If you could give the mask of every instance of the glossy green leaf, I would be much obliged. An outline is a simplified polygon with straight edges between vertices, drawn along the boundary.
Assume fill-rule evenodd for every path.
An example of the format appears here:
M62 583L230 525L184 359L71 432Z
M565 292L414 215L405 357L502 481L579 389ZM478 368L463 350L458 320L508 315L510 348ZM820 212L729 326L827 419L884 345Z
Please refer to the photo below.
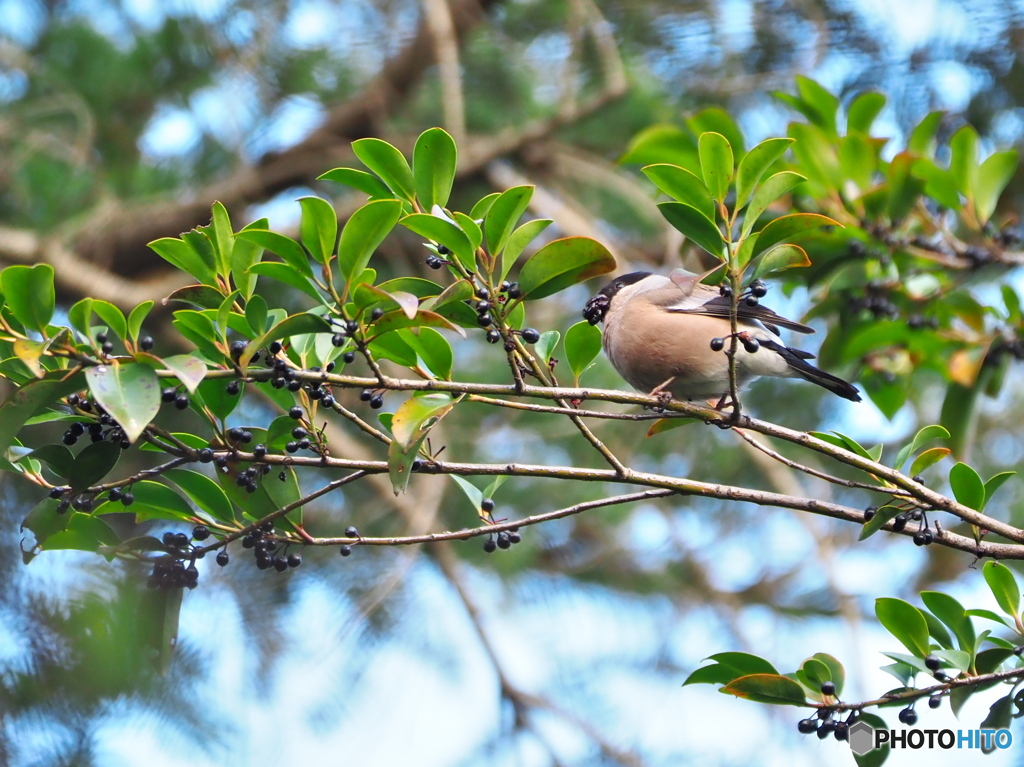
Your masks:
M452 215L459 226L466 235L470 242L474 254L483 242L483 232L480 225L476 221L465 214L455 210Z
M82 513L71 513L65 528L49 536L40 548L44 550L76 550L94 552L98 551L101 546L115 546L119 544L120 540L116 533L100 518Z
M129 440L135 442L159 410L161 386L159 378L149 366L139 363L114 363L91 367L86 370L86 376L92 396L120 426Z
M128 337L133 343L137 343L143 323L150 312L154 305L154 301L145 301L134 308L130 314L127 321L127 329Z
M429 327L420 327L418 334L408 331L401 331L403 340L413 349L418 357L434 375L442 379L450 380L454 361L454 355L450 344L440 333Z
M414 199L416 189L413 174L406 159L399 150L387 142L374 138L365 138L352 142L352 148L359 160L378 176L397 196L410 202Z
M943 447L936 447L923 452L916 458L911 467L910 473L913 477L919 474L929 467L940 461L951 453L950 449Z
M717 132L726 138L736 155L742 155L745 149L743 134L731 115L723 109L716 107L710 107L702 110L686 120L686 125L696 137L706 132Z
M530 243L552 223L552 219L535 219L525 223L513 232L501 254L501 280L505 279L519 257Z
M777 705L787 705L802 706L806 705L806 697L802 687L796 682L784 676L773 674L751 674L734 680L721 688L720 692L756 702Z
M625 164L633 163L643 165L659 163L669 163L681 166L696 173L700 173L700 164L696 142L689 134L674 125L656 124L645 129L634 137L619 162Z
M373 324L374 338L392 331L407 328L432 327L452 330L465 337L465 331L440 314L428 310L420 309L413 318L409 318L404 311L396 311L388 312Z
M500 192L493 192L483 197L475 204L470 212L470 217L477 221L482 221L493 204L496 199L500 196Z
M926 621L919 609L902 600L891 598L877 598L875 604L875 611L880 623L914 655L918 657L923 657L929 653L928 630Z
M533 186L521 186L511 188L501 193L491 205L484 219L484 233L488 253L492 256L497 256L504 248L508 242L520 218L526 211L533 194Z
M52 317L55 305L54 268L48 264L37 264L31 267L22 265L7 266L0 274L0 288L7 305L17 320L27 328L44 332Z
M950 139L950 171L959 191L969 199L973 199L977 186L979 167L978 163L979 139L977 132L973 127L967 125L959 129Z
M118 337L124 339L127 335L127 323L123 314L119 308L108 302L94 299L92 303L92 308L95 314L99 316L103 323Z
M738 678L754 674L765 674L778 675L777 671L770 662L758 656L743 652L722 652L711 656L706 660L713 660L713 664L701 667L692 672L684 682L683 686L700 683L727 684Z
M976 510L983 509L985 500L985 488L982 479L974 469L965 463L959 462L950 469L949 480L950 486L957 501L967 507Z
M83 298L71 306L68 312L68 319L72 327L80 332L82 336L92 338L91 329L92 306L93 298Z
M873 517L863 525L859 536L859 540L863 541L884 527L890 521L896 517L901 511L898 507L890 505L885 505L877 509Z
M811 266L811 262L805 251L799 246L788 244L782 244L774 247L759 258L752 276L756 279L795 267L806 267Z
M417 198L423 209L430 210L434 204L443 207L447 204L456 172L457 158L457 150L455 142L447 132L440 128L433 128L425 131L417 138L413 154L413 167L414 181Z
M580 378L585 371L590 368L601 351L602 343L602 335L601 330L586 321L582 321L573 325L567 330L564 343L566 359L574 376L574 385L578 385Z
M148 243L148 247L178 269L187 273L204 285L216 285L216 276L212 258L205 258L188 243L182 239L172 238L163 238Z
M925 182L912 173L917 160L915 156L908 152L903 152L896 155L890 163L886 172L889 196L886 205L886 209L890 219L895 222L899 222L910 213L926 186Z
M189 304L200 309L216 309L223 300L223 295L220 291L205 285L189 285L174 291L163 300L164 305L172 302Z
M45 463L57 476L67 478L70 474L75 458L71 451L63 445L50 444L42 446L34 450L26 456Z
M533 353L536 358L544 364L548 364L557 345L562 335L557 331L551 330L541 334L539 339L534 346Z
M890 744L886 743L880 748L869 751L864 755L853 754L857 767L881 767L887 759L891 750ZM857 719L864 722L877 730L888 730L889 726L887 722L876 714L862 711L858 713Z
M231 524L235 522L233 508L231 503L224 491L216 482L205 475L194 471L182 469L173 469L166 472L163 476L177 485L198 508L215 520Z
M833 136L837 133L837 126L836 115L839 105L839 99L815 81L809 78L798 75L796 79L797 90L800 97L812 112L809 118L813 122Z
M993 496L1004 483L1017 474L1014 470L1007 472L1002 472L995 475L985 482L985 497L984 506L986 506Z
M995 211L999 199L1003 191L1012 179L1018 165L1018 154L1016 149L994 153L983 162L978 170L975 193L975 210L979 223L984 224L990 219Z
M973 654L976 637L973 625L963 606L954 598L942 592L928 591L923 591L920 596L924 604L937 618L951 630L956 637L961 650Z
M728 194L732 178L734 163L733 151L728 141L723 135L713 132L707 132L700 135L698 145L702 173L705 184L714 199L719 202L724 202Z
M295 288L319 303L323 303L323 299L314 284L311 277L305 276L289 264L274 262L262 262L253 265L249 270L251 274L264 276Z
M921 447L928 442L934 439L948 439L950 435L948 431L945 427L938 425L928 425L918 431L912 441L905 446L900 450L894 463L893 468L898 471L902 468L908 458Z
M789 134L796 140L792 147L792 152L802 173L812 182L818 185L826 192L836 191L843 186L844 177L833 139L817 126L797 123L789 125Z
M456 475L449 475L451 478L469 500L474 509L478 514L480 513L484 496L481 490L467 480Z
M200 383L193 395L193 408L201 412L201 407L205 406L218 420L224 421L236 408L242 396L241 392L233 395L227 393L225 384L222 379L210 379Z
M372 255L394 227L402 213L402 204L395 200L378 200L366 204L353 213L343 228L338 247L338 261L342 276L349 284L366 269Z
M68 474L69 484L73 492L79 492L99 482L112 470L118 461L122 452L120 446L110 441L100 441L88 445L79 452Z
M863 135L855 133L841 139L839 151L839 158L840 166L847 179L855 184L858 190L863 191L871 188L875 180L875 173L878 168L878 159L876 147L872 141Z
M265 347L273 341L288 338L292 336L310 333L325 333L333 331L330 325L322 316L306 312L289 316L272 327L265 333L249 343L239 360L240 366L244 367L248 365L256 351Z
M753 256L767 250L778 243L783 242L800 233L825 226L841 226L838 222L826 216L809 213L797 213L776 218L760 230Z
M289 237L270 231L246 228L236 235L237 239L253 243L279 256L283 262L305 277L312 279L314 274L306 253L298 243ZM249 271L256 274L265 273L258 270L260 265L250 266Z
M317 180L328 180L340 183L363 192L373 198L387 198L392 196L391 190L376 176L367 172L348 168L335 168L319 176Z
M474 252L470 241L463 230L449 220L433 215L425 213L407 215L400 220L401 225L420 235L443 245L455 254L460 263L468 269L475 270L476 266Z
M865 92L858 95L851 103L847 111L847 131L869 134L872 124L887 102L886 96L877 92Z
M659 189L674 199L697 209L710 219L714 221L715 213L715 203L710 192L702 179L682 167L668 164L656 164L644 167L642 171Z
M132 485L132 491L135 497L135 502L128 510L135 513L137 523L152 519L176 519L188 522L195 514L187 501L171 488L162 483L148 480L143 480Z
M725 249L725 243L723 235L714 222L703 213L694 207L678 202L662 202L657 205L667 221L689 239L711 254L720 259L724 259Z
M263 333L267 329L268 307L266 300L260 294L255 294L249 298L245 306L245 316L248 324L254 333L258 335Z
M524 300L536 300L552 295L587 279L614 271L616 264L614 258L604 245L588 237L569 237L550 242L531 257L521 269L518 281Z
M176 375L179 381L185 386L189 393L194 393L196 389L207 373L207 365L193 355L175 355L161 359L165 367Z
M684 426L698 422L694 418L686 417L672 417L670 418L662 418L655 421L649 429L646 435L647 438Z
M5 454L23 425L31 418L59 399L84 387L85 377L81 372L69 376L66 370L46 374L44 378L27 383L14 390L0 408L0 456Z
M771 138L755 146L740 160L736 175L736 198L735 209L742 209L751 198L758 184L770 166L782 157L794 140L790 138Z
M1006 565L993 561L987 561L982 568L983 575L999 606L1008 615L1016 619L1019 613L1021 592L1013 573Z
M326 265L333 255L337 238L338 221L336 212L331 204L322 198L309 196L298 199L302 210L300 225L302 243L315 260Z
M962 206L958 191L958 187L956 179L952 172L938 167L931 160L924 158L919 158L914 164L911 171L913 176L925 182L924 192L942 205L953 210L959 210Z

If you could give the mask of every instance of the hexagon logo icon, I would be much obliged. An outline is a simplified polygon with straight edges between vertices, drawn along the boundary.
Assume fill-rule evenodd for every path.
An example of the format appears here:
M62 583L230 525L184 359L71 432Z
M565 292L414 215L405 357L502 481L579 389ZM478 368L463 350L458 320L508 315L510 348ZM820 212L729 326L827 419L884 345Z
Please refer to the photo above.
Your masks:
M862 721L858 721L849 727L849 741L851 749L857 756L862 756L874 749L874 728L870 725Z

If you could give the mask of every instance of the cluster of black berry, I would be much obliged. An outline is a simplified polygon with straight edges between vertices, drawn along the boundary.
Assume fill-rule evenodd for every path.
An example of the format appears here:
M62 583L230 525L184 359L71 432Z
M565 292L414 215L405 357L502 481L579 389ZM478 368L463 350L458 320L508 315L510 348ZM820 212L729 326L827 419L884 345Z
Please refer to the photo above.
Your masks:
M344 532L344 537L352 539L358 539L361 537L356 527L352 526L348 526ZM342 544L339 549L340 556L347 557L351 555L352 551L352 546L348 544Z
M71 488L67 486L55 486L50 489L49 498L61 501L57 504L56 513L63 515L70 507L77 511L88 513L92 511L95 504L96 494L81 493L75 496L71 496ZM126 507L131 506L135 500L130 484L123 488L117 487L113 488L108 492L107 499L111 502L119 502Z
M74 446L87 432L92 443L106 440L118 445L123 449L128 449L131 445L124 432L116 422L98 404L94 406L98 414L98 419L93 421L79 422L72 422L61 438L65 446ZM83 400L72 394L69 400L76 398L79 409L86 409L81 406L86 405L91 410L92 406L87 400Z
M184 410L188 408L190 404L190 400L188 394L182 391L177 387L169 387L162 390L161 398L164 403L173 403L178 410Z
M255 465L251 465L236 474L235 480L237 485L245 488L248 493L254 493L258 488L257 479L271 472L271 466L264 464L259 466Z
M762 279L755 279L749 285L746 291L742 292L740 298L744 304L750 307L758 306L760 299L766 295L768 290L767 284ZM724 282L719 288L719 292L722 297L731 298L733 294L732 286Z
M452 251L445 246L439 244L431 247L437 252L427 256L425 262L428 267L434 270L439 270L445 265L452 262L444 257L451 255Z
M850 295L847 300L850 311L854 313L866 311L876 318L887 318L893 320L898 319L901 315L900 308L891 300L888 286L878 281L870 281L866 287L865 295Z
M935 536L928 526L928 521L923 509L909 509L898 514L892 519L892 528L894 532L902 532L910 521L920 521L920 528L913 536L914 543L919 546L927 546L934 542ZM874 517L878 510L878 506L868 506L864 511L864 521L868 522ZM916 475L912 478L917 482L923 484L923 479L920 475Z
M203 553L196 554L196 548L190 541L202 541L210 537L210 530L204 525L199 525L193 528L191 539L187 534L168 532L164 533L162 541L168 555L154 562L154 568L147 581L147 587L151 589L194 588L198 585L199 574L194 561Z
M522 539L518 527L513 527L506 531L502 531L495 535L490 533L483 546L483 550L487 553L492 553L497 549L507 550L513 545L519 543ZM494 501L489 498L485 498L481 501L480 516L485 519L493 521L493 511L495 507Z
M818 709L816 717L807 718L799 721L798 726L799 732L803 734L817 733L818 738L823 740L831 734L837 741L847 741L849 737L849 728L856 721L857 711L851 712L844 722L834 718L837 711L829 706L823 706ZM823 696L832 697L836 695L836 688L834 683L830 681L822 682L820 689Z
M380 409L383 405L384 400L383 399L384 390L363 389L359 396L360 400L364 402L368 402L371 408L376 409Z
M280 572L299 567L302 562L301 556L295 553L287 554L287 548L289 544L276 541L273 536L275 532L272 522L264 522L255 530L242 538L242 547L248 549L253 549L257 567L261 570L274 569Z

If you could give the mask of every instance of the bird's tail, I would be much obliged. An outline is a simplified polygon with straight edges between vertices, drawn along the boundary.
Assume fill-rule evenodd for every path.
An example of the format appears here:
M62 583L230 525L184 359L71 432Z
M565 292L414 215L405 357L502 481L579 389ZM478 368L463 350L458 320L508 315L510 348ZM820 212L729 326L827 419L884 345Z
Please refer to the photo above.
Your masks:
M805 358L806 353L786 347L776 342L761 340L760 345L780 354L794 372L806 380L818 385L843 398L856 402L862 399L858 390L848 382L836 376L822 370L808 363Z

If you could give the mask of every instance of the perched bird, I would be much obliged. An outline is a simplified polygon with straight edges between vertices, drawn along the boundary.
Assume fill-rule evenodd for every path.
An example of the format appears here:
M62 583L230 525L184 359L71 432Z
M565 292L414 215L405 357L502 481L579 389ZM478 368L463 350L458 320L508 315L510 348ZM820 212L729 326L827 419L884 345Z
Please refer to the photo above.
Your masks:
M615 278L587 303L582 316L594 326L604 320L603 347L614 367L633 388L646 393L668 392L681 401L723 399L729 391L729 359L723 350L730 348L730 293L699 282L706 275L695 275L680 269L669 277L638 271ZM738 300L738 344L736 356L737 379L740 385L760 376L802 377L846 399L860 402L860 393L851 384L806 362L815 355L778 343L779 326L802 333L814 333L813 328L785 318L759 304L757 298L765 292L763 286Z

